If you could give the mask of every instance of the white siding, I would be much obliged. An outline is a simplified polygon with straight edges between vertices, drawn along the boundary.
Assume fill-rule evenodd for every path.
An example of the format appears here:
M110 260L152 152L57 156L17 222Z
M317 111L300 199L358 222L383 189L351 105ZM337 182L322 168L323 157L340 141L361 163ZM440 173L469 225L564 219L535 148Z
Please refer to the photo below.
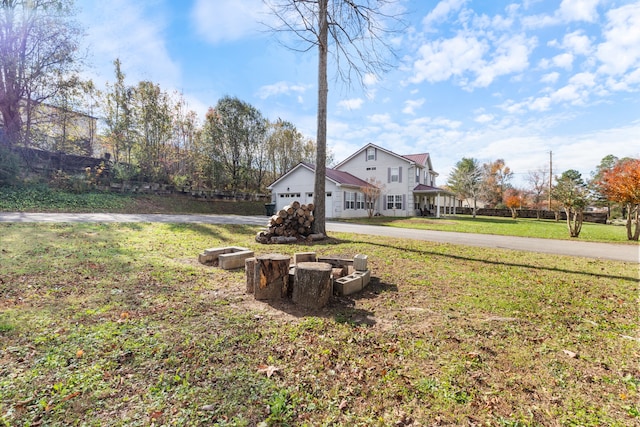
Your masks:
M315 203L315 198L313 194L315 176L314 172L305 167L299 167L275 184L271 190L272 196L272 200L276 205L276 211L281 209L294 201L298 201L302 204ZM330 218L335 217L334 212L334 199L338 191L336 185L332 181L326 180L325 187L326 193L331 193L331 197L325 197L325 217Z
M410 216L414 215L413 196L412 190L415 186L415 165L397 156L392 155L380 149L376 148L376 158L373 160L367 160L367 149L363 150L347 162L339 166L339 170L345 171L364 180L374 178L380 181L385 187L384 191L378 204L376 211L383 215ZM404 209L400 210L388 210L386 204L386 196L390 194L393 195L402 195L404 202ZM399 174L399 180L392 182L390 179L390 170L393 168L398 168Z

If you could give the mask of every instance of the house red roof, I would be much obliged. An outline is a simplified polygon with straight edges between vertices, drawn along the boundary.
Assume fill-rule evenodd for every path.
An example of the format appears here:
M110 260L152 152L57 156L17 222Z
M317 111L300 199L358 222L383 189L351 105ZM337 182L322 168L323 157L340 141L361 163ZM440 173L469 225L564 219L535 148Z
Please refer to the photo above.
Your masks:
M401 156L403 157L418 164L422 166L426 166L428 161L429 155L428 153L419 153L421 154L417 154L403 155Z

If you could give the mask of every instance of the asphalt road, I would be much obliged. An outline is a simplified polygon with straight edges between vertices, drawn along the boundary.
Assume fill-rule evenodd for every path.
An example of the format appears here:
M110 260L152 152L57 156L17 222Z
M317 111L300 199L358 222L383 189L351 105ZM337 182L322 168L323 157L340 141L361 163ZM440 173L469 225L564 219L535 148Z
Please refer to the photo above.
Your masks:
M390 227L363 225L328 221L326 227L328 232L340 232L401 238L492 248L500 248L533 252L640 263L640 246L632 244L617 244L586 242L575 240L559 240L478 234L408 229ZM134 214L88 213L77 214L56 213L0 213L0 222L145 222L178 223L235 224L266 226L267 218L263 216L213 215Z

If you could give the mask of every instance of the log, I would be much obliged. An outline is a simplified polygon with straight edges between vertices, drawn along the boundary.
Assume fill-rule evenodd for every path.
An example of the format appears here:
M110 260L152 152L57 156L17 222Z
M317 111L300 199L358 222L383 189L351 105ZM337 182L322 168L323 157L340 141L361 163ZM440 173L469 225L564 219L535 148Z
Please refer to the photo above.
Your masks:
M278 211L277 215L284 219L284 218L288 217L286 216L288 215L286 210L282 209Z
M327 303L332 292L332 288L330 279L332 270L332 266L328 263L308 262L297 263L294 277L295 277L292 295L293 302L306 308L317 309L324 307Z
M308 210L312 212L313 211L315 207L313 203L310 203L306 205Z
M257 258L254 257L245 259L245 265L246 287L246 294L254 294L255 273L255 269L256 259Z
M292 202L291 206L295 209L297 210L301 206L299 202L297 201L293 201L295 202Z
M254 297L258 300L273 300L286 298L289 284L289 271L290 257L282 254L267 254L255 258L254 275Z
M284 244L287 243L293 243L297 242L297 237L291 236L275 236L270 238L270 243Z

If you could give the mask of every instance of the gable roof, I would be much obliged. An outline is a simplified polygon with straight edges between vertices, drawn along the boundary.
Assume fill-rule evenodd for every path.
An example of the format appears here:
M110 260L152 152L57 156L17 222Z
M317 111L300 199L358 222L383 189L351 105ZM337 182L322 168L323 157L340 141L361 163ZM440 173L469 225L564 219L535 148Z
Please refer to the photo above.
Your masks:
M428 167L430 163L430 158L428 153L413 154L407 155L401 155L376 145L372 143L368 143L363 147L347 158L335 166L336 169L340 168L341 166L349 161L367 149L371 147L381 151L405 161L411 164L416 164L423 167Z
M340 186L361 187L371 186L371 184L349 173L330 168L326 168L325 174L327 179L328 179ZM315 165L307 162L301 162L279 178L266 188L270 189L280 181L289 175L298 168L303 167L315 173Z

